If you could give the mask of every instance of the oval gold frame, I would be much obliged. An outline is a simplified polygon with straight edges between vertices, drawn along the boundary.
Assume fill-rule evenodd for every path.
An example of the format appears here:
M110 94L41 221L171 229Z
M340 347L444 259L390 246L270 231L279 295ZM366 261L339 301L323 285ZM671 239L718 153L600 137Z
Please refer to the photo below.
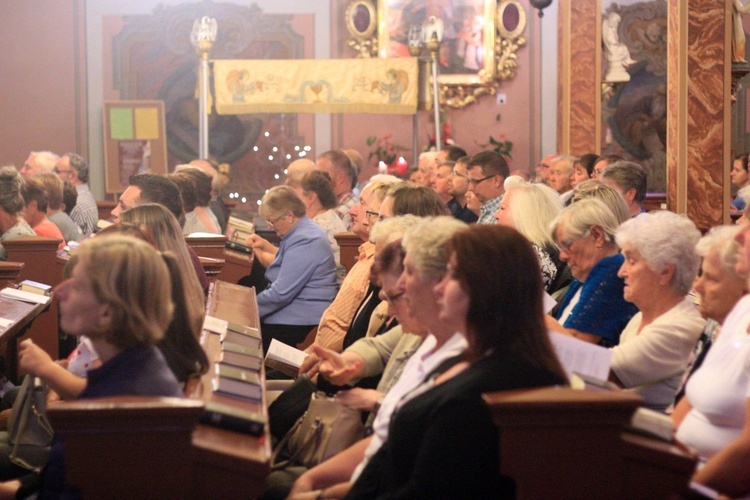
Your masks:
M498 32L503 38L516 39L524 33L526 26L526 13L521 3L517 0L501 0L497 6L495 22ZM508 30L503 23L503 16L506 9L511 5L515 6L519 14L518 24L514 30Z
M377 12L373 3L369 0L356 0L348 5L345 15L345 20L348 32L351 36L360 39L370 37L375 31L378 21ZM369 26L363 31L359 31L356 27L354 21L354 13L359 6L364 6L368 11L370 18Z

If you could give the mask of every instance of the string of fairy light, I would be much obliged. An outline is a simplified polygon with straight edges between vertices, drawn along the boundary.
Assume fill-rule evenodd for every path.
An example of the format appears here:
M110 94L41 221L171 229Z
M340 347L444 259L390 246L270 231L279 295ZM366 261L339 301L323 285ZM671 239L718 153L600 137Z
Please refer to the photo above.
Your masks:
M269 162L280 161L288 165L292 160L306 157L311 152L312 147L308 145L294 145L294 152L285 153L283 146L274 145L267 157ZM248 202L248 196L237 191L228 193L229 198L240 202L244 204ZM281 172L274 174L274 180L280 181L282 175L286 176L289 172L285 166ZM253 146L253 152L257 153L261 150L258 145ZM267 138L271 135L267 130L263 135ZM256 202L259 207L262 202L259 198ZM265 190L264 194L268 192L270 188Z

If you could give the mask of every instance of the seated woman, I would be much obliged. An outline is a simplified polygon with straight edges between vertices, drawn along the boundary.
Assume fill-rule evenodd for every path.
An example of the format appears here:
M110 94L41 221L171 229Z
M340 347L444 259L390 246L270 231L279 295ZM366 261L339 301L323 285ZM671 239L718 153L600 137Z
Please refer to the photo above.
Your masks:
M340 248L334 236L348 231L344 223L334 210L339 204L333 188L333 184L327 172L315 170L305 175L301 180L302 200L307 208L306 212L307 216L320 226L326 233L333 252L337 270L337 279L340 284L346 274L346 268L340 264Z
M494 216L498 223L505 226L514 228L529 239L539 258L545 290L550 294L554 293L568 285L571 279L570 272L567 268L567 264L559 259L559 251L549 230L549 224L563 209L563 204L558 194L550 188L542 184L529 184L523 183L506 191L499 208Z
M176 257L184 285L188 311L195 332L200 333L205 315L205 298L204 289L199 278L206 278L205 273L199 261L197 269L193 263L176 217L165 207L159 204L142 204L121 213L120 221L125 224L132 224L143 228L148 235L152 238L154 246L160 251L171 251Z
M265 353L273 338L292 346L302 342L310 331L317 326L323 313L336 296L337 290L335 260L325 232L306 216L306 207L293 190L287 186L275 186L264 195L259 211L281 239L280 247L276 247L266 240L255 234L247 238L246 244L253 247L257 259L267 268L265 276L270 284L257 297L263 335L263 348Z
M726 318L721 333L701 366L687 383L685 396L679 403L672 416L677 431L676 438L696 450L699 456L698 468L693 477L693 481L713 489L730 498L745 497L750 493L750 437L750 371L747 367L750 359L750 296L744 296ZM746 278L750 272L750 225L744 224L736 237L741 246L735 270Z
M14 167L10 166L0 167L0 233L0 241L27 236L35 236L36 234L29 224L27 223L22 214L24 207L24 201L21 195L21 188L23 184L22 177ZM0 244L0 261L7 261L7 251Z
M478 225L454 235L449 244L451 251L447 275L435 289L440 307L439 319L466 336L469 345L465 360L408 395L391 422L388 439L367 465L348 493L347 498L497 498L512 494L512 485L499 475L497 430L482 396L486 392L565 384L566 378L550 344L542 312L542 281L537 257L528 240L515 230L500 226Z
M584 181L591 179L595 163L599 157L598 155L591 153L587 153L578 158L574 163L574 172L571 178L570 184L574 189Z
M91 341L99 355L102 366L89 372L87 386L80 395L79 400L122 395L164 396L181 397L183 391L164 358L155 346L161 339L172 318L173 307L170 274L165 260L171 259L166 255L161 255L149 244L131 237L108 235L85 241L77 251L78 261L70 278L56 287L55 293L60 302L60 326L66 332L77 336L86 335ZM50 459L41 476L41 496L75 498L81 494L65 481L64 448L62 441L54 440ZM50 358L41 359L43 351L36 349L24 350L19 355L19 364L22 371L41 376ZM32 475L0 485L0 494L13 494L23 483L24 491L18 492L21 497L30 493L38 477Z
M61 250L66 246L66 242L60 230L47 216L48 196L42 183L34 178L25 179L21 190L21 194L24 200L24 217L34 231L36 235L44 237L57 239L61 240L58 249Z
M637 312L637 308L623 298L624 281L616 275L624 260L614 239L614 234L619 224L612 212L601 201L592 199L573 203L557 216L550 226L560 252L560 259L568 263L574 278L557 310L556 319L564 329L560 331L585 341L609 347L619 344L620 334L632 316Z
M657 211L643 214L626 222L617 230L616 239L625 258L618 275L625 280L624 299L638 307L640 312L632 318L622 333L619 345L613 348L610 379L624 387L633 389L642 396L646 407L662 411L672 404L690 355L706 323L688 295L700 264L694 248L701 235L689 218L666 211Z
M175 172L170 178L179 186L186 181L190 183L195 197L193 206L190 212L185 208L186 220L184 230L186 234L201 232L216 234L222 234L220 224L217 217L210 208L212 187L212 177L196 166L177 166Z
M400 371L388 375L389 387L372 424L373 434L300 477L293 490L294 494L325 488L338 483L346 483L362 469L388 439L391 418L403 398L422 383L427 375L435 371L443 372L466 349L467 343L451 324L439 318L439 305L432 289L444 278L448 257L448 242L453 236L466 228L466 224L450 216L422 220L406 232L402 241L405 250L404 269L393 290L387 290L391 302L401 297L406 310L400 318L408 317L406 329L426 338L408 358L394 361ZM368 343L366 338L353 345L346 354L326 356L320 349L316 350L325 360L319 365L322 374L332 380L342 382L363 374L372 374L374 369L382 369L385 360L392 356L399 339L388 333ZM354 404L355 393L349 403Z

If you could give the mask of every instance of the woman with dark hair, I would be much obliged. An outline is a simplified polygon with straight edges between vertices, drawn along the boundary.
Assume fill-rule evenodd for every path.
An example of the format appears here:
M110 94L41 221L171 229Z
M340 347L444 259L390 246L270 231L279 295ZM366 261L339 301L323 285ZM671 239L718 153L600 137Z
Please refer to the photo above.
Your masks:
M575 189L577 185L586 180L591 179L595 163L599 157L598 155L591 153L583 155L574 161L574 172L571 178L571 187Z
M447 215L452 215L446 204L442 201L437 193L431 188L419 186L414 186L407 183L398 183L389 190L380 208L380 220L391 217L399 216L407 214L411 214L420 217L425 217Z
M335 238L336 234L347 232L347 228L334 209L338 206L338 201L334 191L333 183L328 173L321 171L315 170L305 175L301 180L302 200L306 207L306 215L320 226L325 232L332 250L337 268L337 279L340 284L346 274L346 268L340 264L340 248Z
M453 236L449 243L451 255L446 276L435 289L440 307L439 319L466 336L468 343L465 360L436 378L432 378L409 395L392 420L388 440L373 457L351 489L347 498L496 498L513 494L512 486L500 476L497 432L488 409L481 396L486 392L527 388L566 383L566 377L552 349L543 317L542 295L543 287L537 256L527 239L513 229L500 226L476 225Z
M193 232L206 232L216 234L221 234L221 227L217 217L210 208L212 187L212 177L195 166L177 166L175 173L170 178L174 182L180 186L180 181L186 180L192 185L194 196L193 210L189 212L185 209L186 220L185 227L186 234Z
M748 171L748 162L750 159L750 153L743 153L735 156L730 173L730 179L733 186L740 190L750 185L750 175ZM738 194L733 200L730 208L732 213L738 213L745 209L746 203L745 199Z

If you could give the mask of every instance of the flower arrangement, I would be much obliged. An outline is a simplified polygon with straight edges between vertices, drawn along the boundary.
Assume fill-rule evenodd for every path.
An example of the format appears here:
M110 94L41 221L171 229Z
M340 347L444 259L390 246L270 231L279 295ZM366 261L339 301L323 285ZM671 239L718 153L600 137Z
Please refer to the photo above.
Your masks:
M368 161L374 158L379 162L383 162L387 165L393 164L398 158L401 152L406 150L407 148L392 142L393 134L386 134L378 138L377 136L371 136L367 138L366 142L369 147L375 147L370 153L368 157Z
M441 137L441 148L448 146L454 145L455 143L451 136L451 127L449 123L444 123L442 128ZM436 138L434 134L428 136L428 145L424 149L425 152L432 151L436 151Z
M513 143L507 139L505 134L500 134L500 140L495 140L491 135L489 138L489 146L492 146L493 151L508 159L512 159L511 151L513 147Z

